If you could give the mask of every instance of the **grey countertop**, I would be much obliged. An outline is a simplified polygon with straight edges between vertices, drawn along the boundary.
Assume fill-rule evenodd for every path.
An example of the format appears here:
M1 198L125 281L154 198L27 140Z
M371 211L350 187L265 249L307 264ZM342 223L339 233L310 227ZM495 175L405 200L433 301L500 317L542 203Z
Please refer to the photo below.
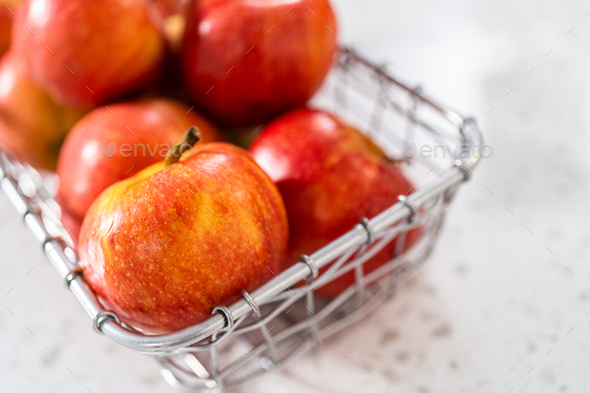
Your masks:
M283 373L273 375L243 391L272 392L405 392L428 393L461 392L590 392L590 234L589 187L590 115L590 1L524 1L422 0L407 2L388 0L338 0L334 2L340 17L341 39L375 61L390 62L397 70L422 83L433 96L478 119L494 154L483 162L471 182L462 188L450 211L441 239L428 264L396 296L361 323L334 337L319 353L308 355ZM174 392L162 379L153 360L130 351L94 333L85 314L33 240L4 195L0 193L0 391L5 392Z

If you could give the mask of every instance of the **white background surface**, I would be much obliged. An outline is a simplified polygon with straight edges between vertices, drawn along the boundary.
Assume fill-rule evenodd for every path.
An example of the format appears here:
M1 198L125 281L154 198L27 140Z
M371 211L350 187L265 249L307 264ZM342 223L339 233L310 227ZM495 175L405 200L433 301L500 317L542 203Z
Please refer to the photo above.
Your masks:
M430 93L461 111L476 116L495 154L478 169L474 179L462 189L451 209L438 248L419 276L400 291L397 297L359 325L335 337L319 354L307 356L285 373L273 376L244 391L271 392L406 392L427 393L460 392L544 392L590 392L590 225L589 202L590 100L590 1L525 1L423 0L408 2L385 0L340 0L334 2L340 18L341 39L376 61L387 61L425 86ZM0 392L173 392L161 378L152 359L131 352L92 332L88 318L40 251L4 195L0 194Z

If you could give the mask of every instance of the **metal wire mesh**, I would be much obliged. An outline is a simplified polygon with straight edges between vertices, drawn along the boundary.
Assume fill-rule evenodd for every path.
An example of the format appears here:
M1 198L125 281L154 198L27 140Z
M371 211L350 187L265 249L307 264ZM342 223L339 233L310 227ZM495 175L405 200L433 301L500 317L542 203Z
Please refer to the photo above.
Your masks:
M0 185L9 197L69 287L93 320L93 328L125 346L154 356L160 365L163 377L173 386L209 392L213 389L221 390L242 384L284 367L310 350L319 348L323 340L362 318L395 292L395 288L429 257L441 229L446 209L458 185L469 177L479 158L481 135L475 123L436 103L420 92L355 54L347 47L342 49L338 61L322 89L312 101L313 106L328 109L366 133L392 157L404 162L404 169L417 188L375 218L363 220L348 233L310 256L302 256L300 262L250 294L243 292L243 299L231 305L217 307L208 320L177 333L158 336L146 336L128 326L115 315L104 309L81 275L70 237L60 220L60 211L52 196L53 174L42 175L0 150ZM328 300L316 297L315 290L350 272L354 272L355 282L334 299ZM467 153L460 159L450 154L426 158L406 151L411 145L420 146L428 145L456 146ZM363 265L392 242L396 244L390 262L365 275ZM419 226L423 232L421 239L409 248L405 247L408 231ZM330 266L326 272L319 274L320 268Z

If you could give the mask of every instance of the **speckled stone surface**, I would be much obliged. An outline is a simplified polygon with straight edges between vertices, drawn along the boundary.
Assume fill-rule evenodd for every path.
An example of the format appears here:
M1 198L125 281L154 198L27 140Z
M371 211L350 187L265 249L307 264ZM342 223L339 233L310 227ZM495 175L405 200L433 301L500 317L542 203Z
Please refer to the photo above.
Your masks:
M463 112L476 115L494 154L482 164L472 181L461 190L450 211L440 242L429 263L395 297L360 324L329 340L320 353L307 356L286 371L256 383L243 392L405 392L427 393L464 392L590 392L590 233L589 186L590 116L590 1L449 1L335 0L341 23L342 40L376 61L387 61L425 86L430 93ZM0 384L1 392L175 392L161 378L152 360L134 353L92 332L89 320L34 242L4 195L0 194Z

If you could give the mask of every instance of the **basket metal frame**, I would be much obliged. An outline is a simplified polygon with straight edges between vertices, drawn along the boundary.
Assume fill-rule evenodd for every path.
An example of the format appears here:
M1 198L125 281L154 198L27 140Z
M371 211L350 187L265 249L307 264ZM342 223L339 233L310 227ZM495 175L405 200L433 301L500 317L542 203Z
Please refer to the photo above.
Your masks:
M454 137L469 149L469 155L460 159L453 159L451 167L443 171L436 177L373 218L366 218L344 235L308 256L302 256L298 262L251 293L243 292L243 298L230 305L216 307L208 320L175 333L160 335L147 335L134 329L105 308L85 280L68 234L61 223L52 194L48 189L45 175L41 175L0 148L0 186L14 205L71 291L91 318L93 328L123 346L155 357L166 380L174 386L208 392L238 385L283 367L306 352L321 345L322 340L361 318L392 294L399 283L428 257L439 234L446 208L459 184L469 179L480 159L483 135L473 119L464 117L433 100L416 88L353 52L347 47L342 47L334 72L349 75L367 71L367 77L379 86L368 129L374 129L382 120L384 111L392 111L406 118L411 126L426 129L438 138L437 128L421 119L418 113L420 107L426 107L448 122L456 133ZM355 271L356 281L338 297L328 302L316 299L314 289L350 271ZM397 243L391 261L367 275L363 274L363 264L394 239ZM426 228L421 244L403 253L406 232L417 225ZM387 98L386 88L393 95L392 88L410 97L412 110ZM330 270L320 275L319 270L332 263ZM288 314L296 307L304 312Z

